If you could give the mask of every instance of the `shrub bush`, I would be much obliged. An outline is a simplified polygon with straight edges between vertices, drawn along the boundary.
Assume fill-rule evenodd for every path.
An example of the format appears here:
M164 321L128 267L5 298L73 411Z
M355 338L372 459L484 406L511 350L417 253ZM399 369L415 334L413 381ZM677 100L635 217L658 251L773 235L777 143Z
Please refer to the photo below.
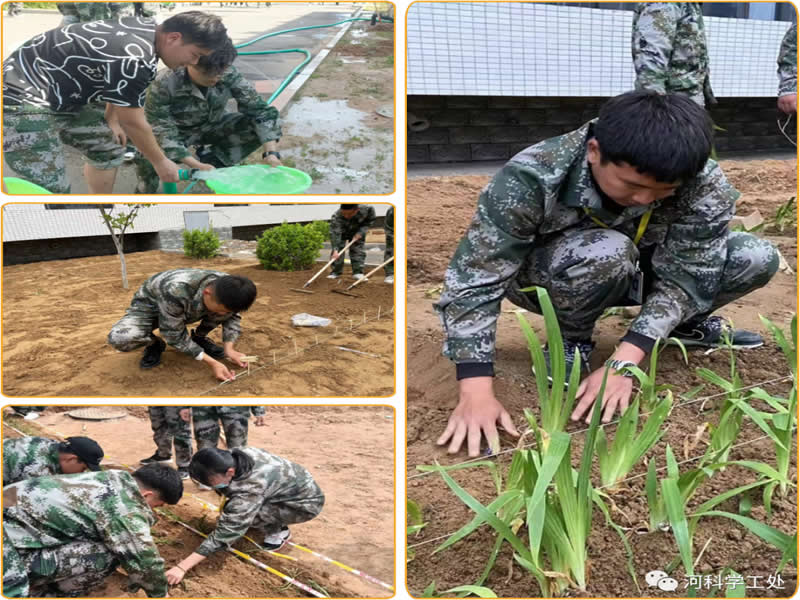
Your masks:
M323 221L319 220L311 222L311 226L315 228L318 232L322 234L323 238L323 242L330 240L330 225L329 221Z
M185 255L194 258L210 258L215 256L220 246L220 240L216 233L212 230L207 230L198 229L190 231L184 230L183 235Z
M265 230L257 240L257 256L263 267L268 270L291 271L307 269L313 265L323 245L323 235L311 224L304 225L284 223L282 225Z

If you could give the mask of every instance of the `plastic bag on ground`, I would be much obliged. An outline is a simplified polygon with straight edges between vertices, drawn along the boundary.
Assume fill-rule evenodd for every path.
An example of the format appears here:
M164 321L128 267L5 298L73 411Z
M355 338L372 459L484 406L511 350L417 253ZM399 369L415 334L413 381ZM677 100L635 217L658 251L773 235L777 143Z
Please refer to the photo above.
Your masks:
M329 326L333 322L329 319L305 313L294 314L291 318L292 325L298 327L322 327Z

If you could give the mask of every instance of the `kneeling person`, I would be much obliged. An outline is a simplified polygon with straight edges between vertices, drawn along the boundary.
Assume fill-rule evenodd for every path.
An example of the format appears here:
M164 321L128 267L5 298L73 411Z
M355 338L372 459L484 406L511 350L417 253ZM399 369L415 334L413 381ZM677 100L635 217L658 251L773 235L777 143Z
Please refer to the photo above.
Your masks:
M156 520L151 508L166 504L176 504L182 496L183 485L176 471L164 465L147 465L130 474L124 471L112 470L77 475L35 478L6 487L3 493L3 594L8 597L53 596L85 596L119 566L127 571L131 590L143 589L149 597L164 597L168 594L163 562L149 530Z
M246 277L229 275L216 271L196 269L176 269L159 273L146 280L135 294L125 316L113 326L108 336L109 344L119 351L128 352L146 346L140 365L145 370L159 365L167 343L197 360L207 363L219 380L232 380L235 376L220 360L227 358L240 367L247 367L241 358L247 355L234 350L234 343L241 334L241 317L239 313L248 310L256 298L257 291L254 283ZM218 346L205 336L218 326L222 325L223 347ZM199 325L190 336L185 326L199 321ZM152 333L157 327L165 340Z
M23 480L45 476L82 473L87 470L100 471L100 463L104 455L103 451L97 442L87 437L69 437L63 442L40 437L26 437L3 440L3 487Z
M266 152L261 156L264 162L273 166L281 165L277 145L281 132L278 109L268 105L251 84L232 64L238 53L229 40L225 47L208 56L201 57L196 65L160 72L148 90L145 113L162 148L170 159L196 169L206 170L237 165L266 143ZM149 161L140 155L136 160L140 193L156 193L159 185L158 176ZM237 102L237 112L227 112L226 107L231 98ZM189 151L188 146L195 146L198 151L196 159Z
M226 499L215 529L195 551L166 573L170 586L179 583L187 572L214 552L230 547L251 528L259 530L265 535L263 545L268 550L277 551L290 539L289 524L309 521L320 514L325 500L323 493L308 471L302 466L254 447L247 447L230 452L214 448L206 448L198 451L193 457L189 469L191 477L198 483L212 487Z

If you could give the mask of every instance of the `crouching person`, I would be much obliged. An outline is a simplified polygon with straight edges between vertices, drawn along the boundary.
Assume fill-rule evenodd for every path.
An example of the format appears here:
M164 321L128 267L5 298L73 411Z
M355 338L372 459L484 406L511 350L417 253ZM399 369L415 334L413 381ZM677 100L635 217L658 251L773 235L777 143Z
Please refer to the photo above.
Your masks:
M189 468L190 476L198 483L209 486L226 498L215 529L195 551L167 572L167 579L170 585L175 585L181 581L187 572L213 553L230 547L251 528L260 531L263 536L263 545L267 550L276 551L283 547L290 538L289 524L305 522L318 516L324 504L324 495L308 471L302 466L254 447L249 447L230 451L213 448L200 449L193 457Z
M65 597L86 596L120 565L128 574L130 591L144 590L149 597L164 597L168 594L163 562L149 530L156 520L151 508L167 504L176 504L182 496L183 485L177 471L165 465L155 464L143 467L132 473L115 470L29 479L3 489L3 594L7 597L35 597L50 596Z

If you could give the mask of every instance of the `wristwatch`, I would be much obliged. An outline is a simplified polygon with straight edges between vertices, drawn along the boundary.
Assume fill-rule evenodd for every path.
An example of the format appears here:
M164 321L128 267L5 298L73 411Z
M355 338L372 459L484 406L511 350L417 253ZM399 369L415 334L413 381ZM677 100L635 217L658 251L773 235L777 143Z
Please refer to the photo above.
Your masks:
M267 151L262 154L262 158L266 158L271 155L275 155L278 160L281 160L281 155L279 151Z
M618 375L621 375L625 377L634 377L634 374L626 368L631 367L637 367L638 365L631 361L618 360L614 359L609 359L603 364L612 372Z

